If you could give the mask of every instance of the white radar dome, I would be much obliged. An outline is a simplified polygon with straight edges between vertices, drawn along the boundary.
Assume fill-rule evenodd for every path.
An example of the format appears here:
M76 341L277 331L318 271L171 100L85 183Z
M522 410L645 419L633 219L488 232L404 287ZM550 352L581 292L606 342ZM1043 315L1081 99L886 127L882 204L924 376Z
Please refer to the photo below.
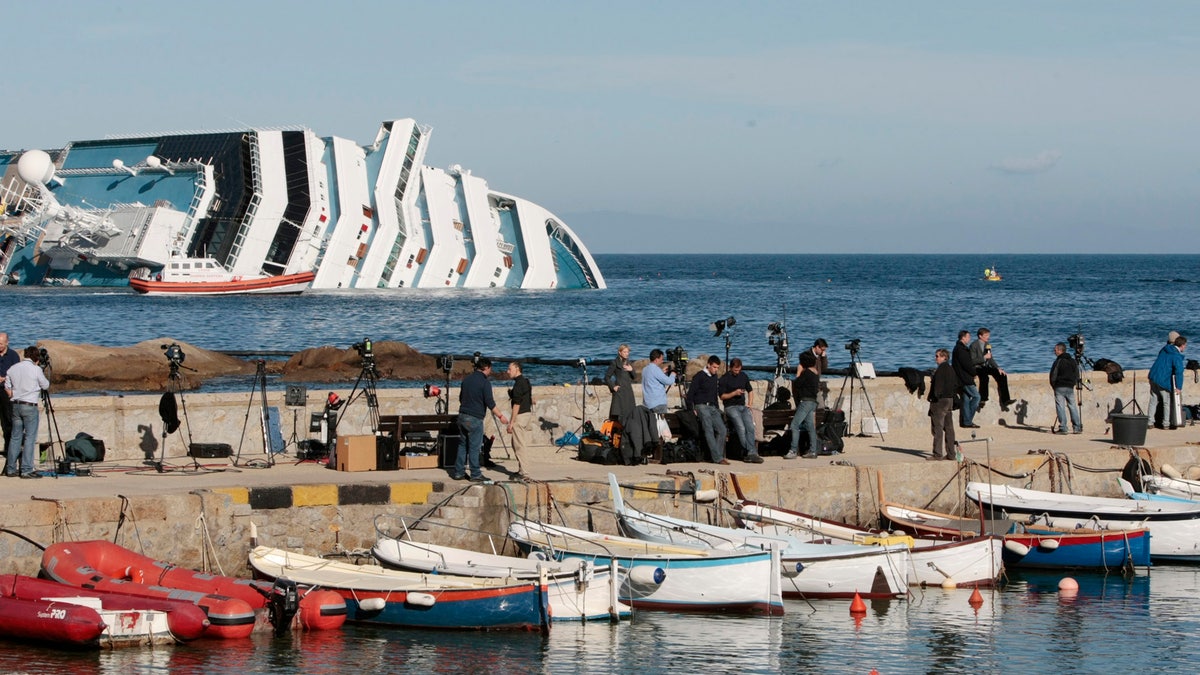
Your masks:
M145 161L148 167L155 169L159 168L162 164L161 159L153 155L149 155Z
M47 152L35 149L24 152L18 161L18 176L27 183L37 185L45 185L53 179L55 171L54 164Z

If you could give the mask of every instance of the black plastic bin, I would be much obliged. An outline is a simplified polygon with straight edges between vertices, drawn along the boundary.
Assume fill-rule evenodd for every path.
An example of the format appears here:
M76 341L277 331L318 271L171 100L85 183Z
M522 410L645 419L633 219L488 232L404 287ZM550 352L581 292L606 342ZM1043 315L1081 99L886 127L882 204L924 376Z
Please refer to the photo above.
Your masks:
M1147 415L1125 414L1111 414L1113 440L1114 444L1121 446L1139 446L1144 445L1146 437L1149 419Z

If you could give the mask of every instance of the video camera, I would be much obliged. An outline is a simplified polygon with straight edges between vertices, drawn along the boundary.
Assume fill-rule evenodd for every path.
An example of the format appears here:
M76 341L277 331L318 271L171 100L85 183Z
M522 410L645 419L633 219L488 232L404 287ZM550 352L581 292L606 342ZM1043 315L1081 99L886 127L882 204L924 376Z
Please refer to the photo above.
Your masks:
M686 374L686 369L689 358L688 352L680 346L671 349L666 352L666 357L670 365L668 372L673 371L677 382L682 382Z
M46 348L39 348L39 363L40 367L44 370L49 368L51 363L49 354Z
M586 358L582 357L581 357L577 359L576 366L581 367L579 368L584 368L587 364Z
M1085 339L1082 333L1071 334L1067 339L1067 342L1070 348L1074 350L1076 357L1081 357L1085 349Z
M454 363L453 355L449 354L444 354L438 357L438 364L440 369L443 373L448 374L452 372Z
M366 359L373 358L373 344L370 338L364 338L361 342L355 343L352 346L357 352L361 358Z
M844 345L845 349L851 352L852 355L857 353L860 349L861 345L861 339L856 339L851 340Z
M169 345L160 345L160 348L165 351L164 355L172 366L179 366L185 361L185 354L180 346L176 342ZM47 358L44 349L41 357Z
M787 360L789 353L788 337L785 326L780 322L771 322L767 328L767 334L768 344L772 346L777 356L781 359Z

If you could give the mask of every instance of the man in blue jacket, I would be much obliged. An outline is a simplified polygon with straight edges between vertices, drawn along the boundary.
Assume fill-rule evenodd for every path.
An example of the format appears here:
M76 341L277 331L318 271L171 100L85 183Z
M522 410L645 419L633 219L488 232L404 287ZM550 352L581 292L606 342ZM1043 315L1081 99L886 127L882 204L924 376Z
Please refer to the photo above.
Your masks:
M1166 416L1170 429L1175 430L1180 422L1177 416L1178 404L1181 400L1185 363L1183 353L1186 348L1187 338L1183 336L1179 336L1162 348L1149 372L1151 395L1148 414L1153 418L1154 428L1164 429L1164 408L1170 411Z

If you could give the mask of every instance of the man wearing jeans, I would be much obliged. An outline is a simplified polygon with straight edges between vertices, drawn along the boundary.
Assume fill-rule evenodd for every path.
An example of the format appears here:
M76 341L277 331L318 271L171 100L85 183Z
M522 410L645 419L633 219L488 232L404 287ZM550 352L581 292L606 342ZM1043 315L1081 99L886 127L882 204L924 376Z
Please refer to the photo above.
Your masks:
M815 414L820 381L817 369L818 360L812 352L803 352L799 358L799 374L793 384L793 392L796 402L796 409L791 424L791 440L790 449L783 459L794 459L798 456L799 442L801 431L806 430L810 441L809 450L803 455L806 459L819 457L820 445L815 425Z
M973 421L974 416L978 409L980 401L980 396L975 379L975 371L969 346L970 337L970 331L964 330L959 332L959 338L952 351L952 367L958 379L959 389L962 393L963 397L959 418L960 426L964 428L980 428Z
M1066 354L1066 345L1060 342L1055 345L1054 349L1056 358L1050 370L1049 378L1054 392L1058 423L1056 434L1067 435L1067 414L1069 409L1072 433L1081 434L1083 429L1080 417L1080 412L1075 399L1075 389L1080 381L1080 376L1078 366L1074 360Z
M488 379L492 371L491 361L486 357L480 357L475 360L474 371L463 380L460 390L460 404L457 421L461 437L452 478L456 480L463 480L467 478L465 471L469 461L470 477L471 482L483 482L487 479L482 474L480 464L480 455L483 441L484 421L488 411L495 415L503 425L508 425L508 420L498 408L494 400L491 384Z
M695 412L701 424L709 449L712 462L724 465L731 464L725 457L725 443L727 432L718 403L719 382L717 374L720 364L720 358L714 355L709 357L706 368L694 377L688 390L686 398L687 403Z
M17 475L19 465L20 478L41 478L34 468L39 420L38 405L43 391L48 390L49 382L38 365L39 351L37 347L31 346L25 349L22 361L8 369L4 382L4 387L11 397L12 407L12 425L5 474L10 477Z
M740 358L732 358L729 363L729 371L722 376L718 382L719 398L724 402L725 412L745 453L744 461L751 463L762 463L763 459L758 455L754 421L750 407L753 403L753 393L749 378L742 370L743 363Z

